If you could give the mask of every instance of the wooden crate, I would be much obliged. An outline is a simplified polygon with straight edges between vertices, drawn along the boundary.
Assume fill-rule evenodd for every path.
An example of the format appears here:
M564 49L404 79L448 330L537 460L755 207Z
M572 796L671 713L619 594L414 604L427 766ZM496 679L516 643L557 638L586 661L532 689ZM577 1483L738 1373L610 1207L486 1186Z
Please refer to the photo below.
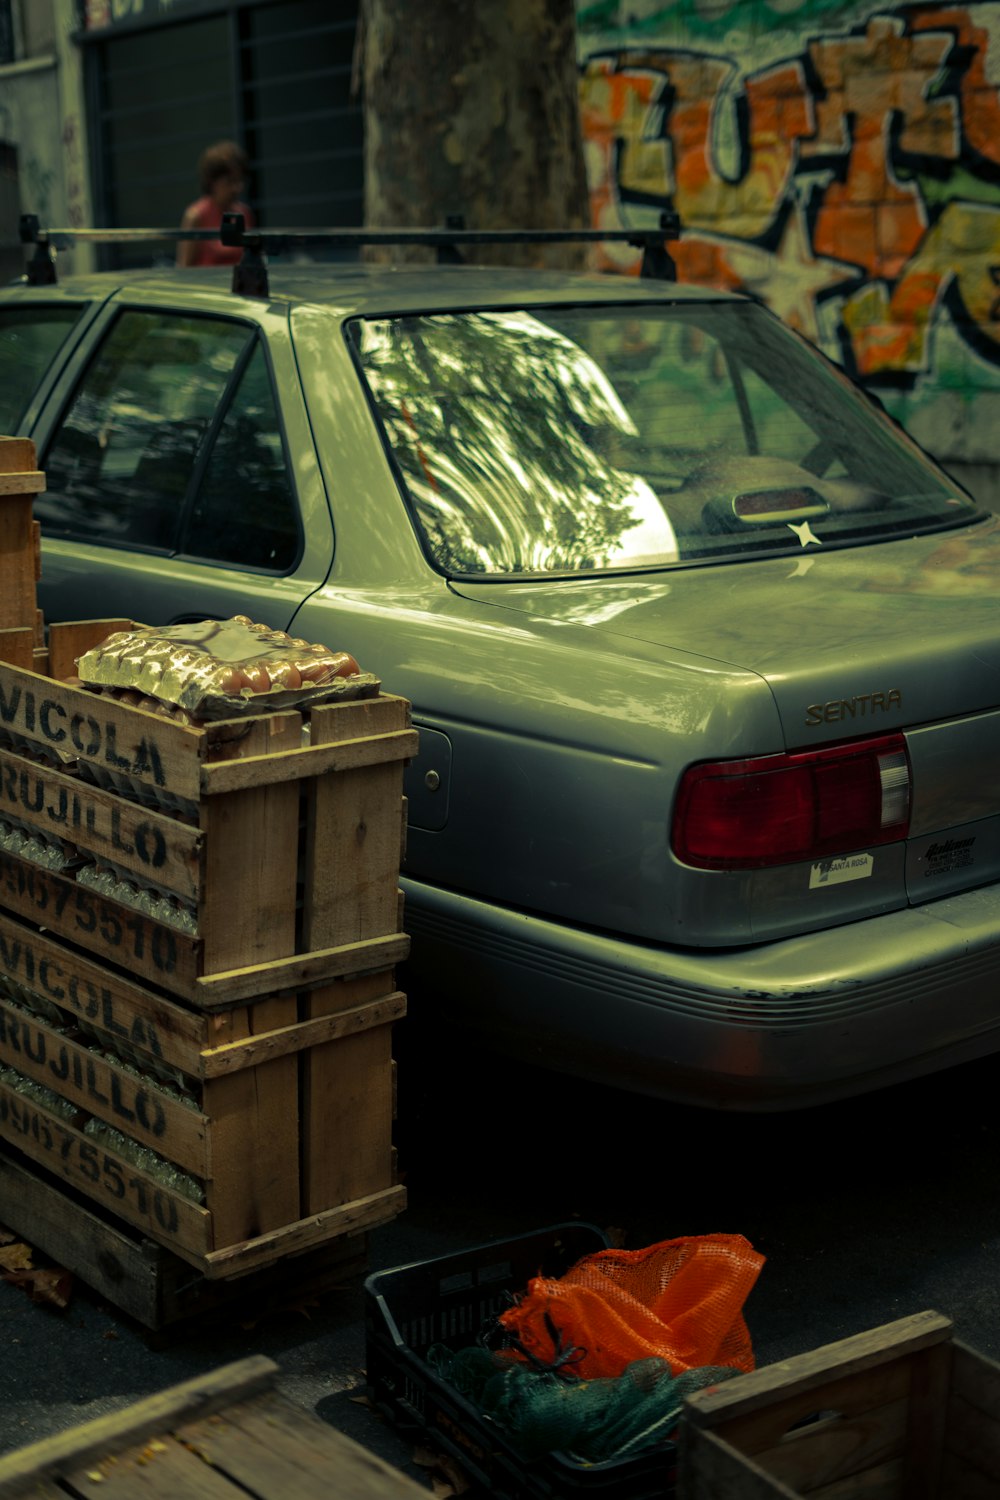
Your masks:
M951 1320L933 1311L925 1311L698 1392L686 1400L680 1430L678 1500L784 1500L807 1496L815 1500L983 1500L1000 1495L1000 1366L954 1339Z
M167 1389L116 1412L0 1457L0 1500L60 1500L99 1492L103 1500L134 1500L134 1496L201 1497L206 1500L357 1500L405 1500L428 1495L406 1475L275 1391L278 1367L264 1356L256 1355Z
M282 1315L288 1305L339 1290L355 1282L368 1268L368 1233L345 1233L319 1246L236 1277L207 1278L162 1245L49 1176L13 1150L0 1153L0 1196L3 1225L29 1242L33 1250L82 1280L91 1290L148 1330L169 1340L177 1327L197 1319L202 1329L209 1318L262 1320L271 1315Z
M0 662L0 815L71 846L84 861L104 863L189 904L197 924L190 934L88 888L73 866L59 874L0 850L0 972L13 995L0 1002L0 1064L57 1093L66 1115L0 1076L0 1138L213 1277L231 1276L392 1217L406 1201L392 1173L392 1024L405 1010L392 970L407 952L397 883L404 818L401 772L417 746L406 700L388 696L313 708L307 716L289 711L197 730L66 684L80 653L126 621L52 625L44 653L22 628L0 633L0 652L31 663ZM96 1119L204 1184L203 1204L144 1169L90 1123ZM176 1069L195 1096L193 1109L134 1075ZM18 991L55 1007L54 1021L24 1015ZM113 1056L97 1057L89 1045L96 1032ZM62 1019L84 1034L65 1036Z
M41 645L43 637L42 619L36 604L36 586L40 571L40 528L32 515L33 497L45 489L45 476L36 468L36 450L33 441L24 438L0 437L0 630L19 628L29 631L33 645Z

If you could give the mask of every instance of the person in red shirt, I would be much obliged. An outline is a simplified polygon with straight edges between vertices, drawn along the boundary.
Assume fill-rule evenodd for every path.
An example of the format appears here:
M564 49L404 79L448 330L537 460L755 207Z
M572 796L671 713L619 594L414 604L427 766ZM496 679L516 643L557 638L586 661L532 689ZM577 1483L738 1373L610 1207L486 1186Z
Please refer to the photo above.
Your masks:
M229 212L242 212L248 229L256 226L250 209L241 199L248 168L248 160L244 151L233 141L221 141L207 148L199 159L199 172L202 195L185 209L181 222L181 228L217 229L221 226L222 214ZM240 261L241 249L223 246L220 240L178 241L176 261L179 266L217 266L232 265Z

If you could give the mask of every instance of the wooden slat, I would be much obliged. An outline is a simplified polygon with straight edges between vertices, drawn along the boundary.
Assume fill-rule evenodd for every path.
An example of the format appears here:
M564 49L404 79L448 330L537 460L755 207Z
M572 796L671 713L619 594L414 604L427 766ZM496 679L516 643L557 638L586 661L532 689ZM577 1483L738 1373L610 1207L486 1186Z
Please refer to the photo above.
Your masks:
M70 842L84 856L91 855L97 862L110 862L133 874L139 882L161 887L189 902L198 898L202 833L170 816L141 806L24 757L0 749L0 811L50 837Z
M392 1219L405 1208L406 1194L403 1186L395 1185L386 1190L290 1224L247 1242L209 1253L203 1263L204 1272L209 1278L237 1276L314 1247L326 1241L373 1228Z
M952 1388L954 1393L995 1422L1000 1422L1000 1363L970 1348L959 1340L954 1340L954 1354L952 1372Z
M49 627L48 638L49 661L48 674L53 678L62 680L77 675L76 659L100 644L111 634L138 628L133 620L118 618L54 623Z
M368 1031L372 1028L389 1024L405 1015L406 999L399 991L388 994L380 993L378 997L337 1013L324 1015L258 1035L252 1035L207 1049L201 1055L201 1076L207 1079L216 1078L292 1052L298 1053L322 1043ZM387 976L375 976L381 989L385 986Z
M735 1451L715 1432L682 1421L679 1431L679 1460L677 1474L677 1500L800 1500L795 1491L768 1474L751 1459Z
M0 475L13 475L37 471L37 449L33 440L23 436L3 435L0 439Z
M692 1395L685 1403L685 1419L699 1425L715 1427L771 1406L775 1400L817 1392L835 1381L900 1360L920 1350L950 1339L953 1322L937 1312L927 1310L768 1366Z
M402 815L402 762L323 774L308 784L303 942L311 949L389 934L395 930ZM302 1063L303 1205L306 1211L319 1212L393 1184L391 1030L388 1026L312 1048ZM408 707L401 699L385 698L359 704L351 715L336 706L316 708L311 717L312 744L318 748L357 739L359 722L371 738L402 732L408 723ZM313 990L302 1001L303 1018L315 1020L378 994L379 975ZM352 1139L351 1152L330 1151L329 1141Z
M189 1260L199 1264L208 1246L210 1219L208 1212L159 1183L58 1116L0 1081L0 1137L71 1185Z
M810 1500L900 1500L905 1493L902 1486L903 1459L895 1459L808 1492ZM958 1500L958 1496L947 1490L948 1500Z
M255 1355L181 1383L135 1403L118 1412L108 1414L0 1457L0 1497L5 1500L24 1493L33 1481L67 1471L71 1465L78 1467L169 1430L189 1419L220 1411L232 1403L273 1386L278 1367L263 1355ZM88 1494L93 1485L83 1482Z
M942 1467L940 1496L942 1500L997 1500L998 1489L996 1475L989 1475L978 1469L959 1454L946 1451Z
M91 761L98 770L132 778L161 796L169 794L195 802L200 794L200 765L207 743L205 732L50 678L6 664L0 666L0 727L58 753Z
M375 1500L427 1500L428 1491L371 1452L274 1392L250 1399L226 1409L219 1421L200 1419L178 1428L178 1436L212 1468L219 1468L254 1495L265 1495L271 1500Z
M179 996L195 995L202 953L198 941L171 927L153 921L137 910L109 900L86 886L0 851L0 902L8 910L51 931Z
M395 933L387 936L291 956L287 958L199 977L192 995L194 1002L201 1010L214 1011L283 991L307 989L339 977L382 970L404 960L409 952L409 939L405 934Z
M780 1480L796 1493L806 1493L851 1476L857 1476L874 1467L897 1460L904 1454L907 1432L908 1400L904 1398L853 1417L833 1417L789 1431L779 1444L753 1454L754 1461L766 1472Z
M196 1078L200 1073L202 1052L215 1034L208 1019L150 992L125 977L0 911L0 970L13 981L58 1006L83 1027L101 1030L119 1043L138 1050L155 1062L164 1063Z
M160 1262L168 1259L169 1253L124 1224L101 1217L96 1208L71 1198L37 1169L30 1169L5 1151L0 1151L0 1223L25 1238L35 1249L80 1278L96 1293L149 1328L160 1327L162 1270ZM186 1278L191 1279L190 1266L177 1260ZM157 1261L147 1252L155 1248Z
M249 757L203 765L200 784L202 795L212 796L271 783L305 779L331 771L342 772L365 766L408 760L418 752L418 736L415 729L361 738L331 746L300 748L272 756Z
M196 1500L248 1500L246 1493L223 1473L212 1469L169 1433L126 1448L113 1457L92 1459L86 1466L68 1470L64 1481L72 1495L91 1495L96 1481L100 1485L102 1500ZM222 1420L218 1415L210 1420Z
M0 629L0 662L31 671L36 669L35 660L36 645L34 628L30 626L23 626L16 628L8 628Z
M298 1063L295 1053L262 1063L258 1067L209 1079L203 1087L202 1108L212 1122L208 1201L212 1214L212 1250L240 1243L297 1220L300 1213L299 1156ZM266 1001L229 1014L224 1041L285 1028L295 1020L297 1002L292 998Z
M1000 1491L1000 1426L959 1395L953 1393L948 1403L946 1449L961 1457L965 1463L989 1477Z
M208 1171L207 1118L161 1089L96 1054L0 998L0 1061L48 1088L200 1178Z
M943 1455L947 1407L954 1351L953 1344L949 1341L913 1355L910 1361L911 1380L906 1441L904 1447L904 1492L909 1500L937 1500Z
M742 1414L711 1424L740 1452L757 1454L774 1448L796 1424L819 1410L833 1410L848 1420L857 1420L872 1412L907 1399L910 1387L910 1370L906 1358L871 1368L863 1368L838 1378L825 1380L820 1386L803 1388L797 1381L789 1380L787 1392L774 1391L767 1405L748 1409ZM797 1358L778 1365L764 1368L777 1371L797 1362ZM735 1385L754 1378L752 1374L723 1383ZM690 1399L693 1404L704 1393L696 1393Z
M30 496L43 492L46 488L45 476L44 472L35 470L10 474L0 472L0 498L17 497L23 495Z
M294 783L278 783L237 791L207 801L201 805L200 822L204 843L204 879L200 895L197 924L203 947L202 973L229 971L237 965L257 964L293 955L296 947L296 901L298 858L299 791ZM275 737L270 726L258 720L251 730L251 746L300 738L297 717L293 716L283 737Z

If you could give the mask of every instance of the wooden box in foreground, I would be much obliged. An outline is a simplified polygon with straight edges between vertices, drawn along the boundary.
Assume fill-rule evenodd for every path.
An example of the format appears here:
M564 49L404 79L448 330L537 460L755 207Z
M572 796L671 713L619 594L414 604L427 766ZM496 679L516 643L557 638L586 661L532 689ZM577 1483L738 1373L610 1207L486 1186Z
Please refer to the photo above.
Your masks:
M70 1500L81 1495L100 1494L104 1500L135 1500L136 1496L200 1497L204 1500L414 1500L429 1493L397 1469L302 1408L298 1408L277 1391L278 1366L258 1354L181 1383L115 1412L0 1457L0 1500Z
M417 745L406 701L386 695L195 729L69 685L76 657L125 621L51 626L46 651L34 644L29 627L0 631L0 755L0 954L0 1140L211 1277L237 1276L394 1217L406 1201L393 1176L391 1026L405 1008L392 967L407 954L397 885L403 827L402 772ZM11 846L11 830L32 839L33 855ZM64 863L40 863L37 840ZM95 886L95 873L121 884Z
M820 1500L983 1500L1000 1495L1000 1366L954 1339L950 1319L928 1310L728 1381L687 1398L681 1425L677 1500L796 1500L804 1495Z

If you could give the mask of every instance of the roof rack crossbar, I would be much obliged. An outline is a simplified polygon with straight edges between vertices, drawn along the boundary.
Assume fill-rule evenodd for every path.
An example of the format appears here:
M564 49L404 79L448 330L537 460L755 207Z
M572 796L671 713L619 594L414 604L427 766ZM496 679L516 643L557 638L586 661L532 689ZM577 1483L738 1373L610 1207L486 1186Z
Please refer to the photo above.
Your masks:
M308 245L321 245L332 248L355 248L378 245L417 245L438 251L438 260L461 261L460 247L468 245L514 245L568 243L626 243L643 251L641 276L673 280L677 272L666 242L680 237L679 216L672 210L661 212L657 228L605 229L601 228L476 230L463 227L460 217L451 215L445 228L396 228L298 227L267 230L247 229L242 213L223 214L221 229L136 228L120 229L41 229L36 215L21 216L20 235L22 243L36 245L35 255L28 268L28 280L32 279L31 268L44 259L52 268L51 281L56 279L50 251L70 248L77 243L124 244L220 240L225 245L243 250L243 259L234 269L234 291L257 296L267 296L265 256ZM262 286L263 290L250 290L250 286Z

